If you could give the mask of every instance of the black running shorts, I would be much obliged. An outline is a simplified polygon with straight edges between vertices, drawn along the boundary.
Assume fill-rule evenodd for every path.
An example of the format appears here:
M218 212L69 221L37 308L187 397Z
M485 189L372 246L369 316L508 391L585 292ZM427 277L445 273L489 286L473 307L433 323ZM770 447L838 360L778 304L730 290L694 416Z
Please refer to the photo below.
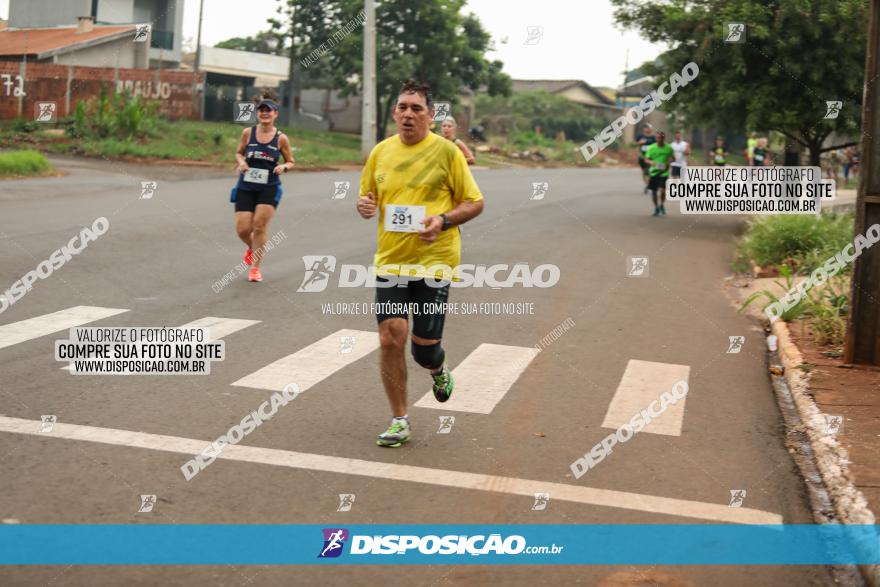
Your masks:
M660 189L665 189L668 178L669 177L658 174L650 176L649 185L650 190Z
M449 288L448 282L429 282L442 287L434 287L421 278L388 278L376 276L377 284L391 284L390 288L377 285L376 289L377 319L379 323L390 318L399 318L408 319L411 313L413 317L412 334L421 338L441 340L445 319L445 306L448 300Z
M260 190L248 190L238 189L236 194L235 207L235 212L254 212L258 204L263 204L270 205L277 208L278 204L277 197L278 185L268 186Z

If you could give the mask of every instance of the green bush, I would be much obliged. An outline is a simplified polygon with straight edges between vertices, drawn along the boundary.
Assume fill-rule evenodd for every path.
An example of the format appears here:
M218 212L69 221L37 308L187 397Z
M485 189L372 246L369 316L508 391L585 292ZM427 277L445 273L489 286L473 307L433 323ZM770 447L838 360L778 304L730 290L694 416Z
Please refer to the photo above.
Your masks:
M567 140L582 142L591 138L607 124L600 119L590 116L586 108L560 95L541 90L535 91L518 92L510 96L498 96L478 95L476 107L477 112L492 113L487 117L497 122L496 126L511 131L512 136L519 132L533 132L536 126L541 128L541 134L551 139L555 138L561 130Z
M555 146L555 142L551 139L544 136L533 131L526 131L524 132L514 132L511 137L512 143L519 149L523 150L533 148L551 148Z
M846 317L848 313L848 303L849 279L838 275L833 277L822 286L815 287L808 292L805 314L807 323L810 327L815 341L818 345L841 346L845 343L846 327Z
M760 266L776 266L789 265L798 273L809 273L839 251L853 239L853 216L849 213L828 213L818 216L794 215L762 216L750 220L747 229L738 246L737 252L740 258L752 261ZM847 272L852 268L846 267L843 271Z
M99 96L88 101L77 103L72 119L68 122L67 131L71 136L81 139L99 139L110 138L125 140L153 136L161 122L156 113L159 104L145 101L140 97L132 97L129 92L108 94L105 87L102 87Z
M28 133L35 131L39 127L39 123L19 117L13 121L11 125L11 129L15 132Z
M0 176L22 176L39 174L47 172L51 169L49 162L41 153L31 150L22 150L20 151L4 152L0 154Z

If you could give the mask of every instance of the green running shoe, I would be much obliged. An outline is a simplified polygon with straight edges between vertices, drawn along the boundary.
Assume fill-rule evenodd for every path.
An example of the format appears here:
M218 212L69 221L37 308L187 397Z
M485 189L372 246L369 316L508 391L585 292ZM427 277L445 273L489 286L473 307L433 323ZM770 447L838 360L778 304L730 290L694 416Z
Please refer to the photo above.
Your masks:
M379 435L376 444L380 446L391 447L398 447L409 441L411 429L407 418L393 418L390 426L386 431Z
M438 402L446 402L451 396L454 385L454 381L451 373L445 361L441 371L439 374L432 374L433 381L434 381L432 389L434 395Z

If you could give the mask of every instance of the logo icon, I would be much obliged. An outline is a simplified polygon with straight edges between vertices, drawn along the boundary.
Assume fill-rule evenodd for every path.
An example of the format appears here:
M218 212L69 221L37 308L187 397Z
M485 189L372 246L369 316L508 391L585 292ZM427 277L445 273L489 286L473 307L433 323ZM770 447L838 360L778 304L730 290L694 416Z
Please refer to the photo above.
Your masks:
M347 181L334 181L334 192L331 199L343 199L346 197L351 186L351 182Z
M725 43L744 43L746 36L746 25L742 23L727 23L728 30L724 40Z
M57 106L56 102L35 102L35 122L45 123L50 122L55 122L57 118Z
M141 503L137 513L148 513L152 511L156 503L157 495L140 495Z
M434 102L434 108L435 112L433 120L435 122L441 122L451 115L451 104L448 102Z
M317 558L334 558L338 557L342 554L344 545L349 536L348 530L344 528L326 528L321 530L324 538L322 549Z
M839 415L833 415L825 414L825 435L835 435L841 432L843 427L843 417Z
M450 433L454 424L455 420L455 416L439 416L440 425L437 431L437 434L446 434Z
M737 489L730 489L730 496L729 507L741 507L747 494L747 490Z
M253 102L236 102L236 105L234 113L234 121L240 123L251 123L256 121L256 104Z
M297 292L304 293L312 293L321 292L325 290L329 281L330 274L335 271L336 263L336 257L331 255L322 256L320 255L307 255L303 257L303 261L306 271L303 281Z
M57 421L57 415L41 415L40 433L50 433L53 429L54 425Z
M627 276L632 277L647 277L649 268L649 259L645 256L631 256L627 258Z
M535 45L539 43L542 37L544 31L543 26L527 26L527 37L524 43L526 45Z
M531 200L543 200L545 196L549 191L549 182L532 182L532 191L529 198Z
M843 104L843 101L826 101L827 111L823 119L837 119Z
M726 352L729 354L735 354L740 353L745 341L745 336L729 336L729 346Z
M550 493L534 493L534 502L530 510L536 511L540 511L545 510L549 502L550 498Z
M143 24L141 25L137 25L135 33L134 42L145 42L149 36L151 31L151 24Z
M157 188L157 182L153 181L141 181L141 195L139 199L151 199L153 196Z
M347 512L351 510L356 497L355 494L338 494L340 502L336 512Z
M356 341L356 336L340 336L340 342L341 344L339 352L341 354L350 354L352 351Z

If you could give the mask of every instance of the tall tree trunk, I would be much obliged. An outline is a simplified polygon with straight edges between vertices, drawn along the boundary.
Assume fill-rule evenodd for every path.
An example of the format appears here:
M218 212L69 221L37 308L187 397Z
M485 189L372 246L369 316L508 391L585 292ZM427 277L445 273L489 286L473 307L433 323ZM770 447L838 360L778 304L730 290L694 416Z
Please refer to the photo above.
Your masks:
M820 166L820 151L822 143L820 142L810 142L808 145L810 166Z

